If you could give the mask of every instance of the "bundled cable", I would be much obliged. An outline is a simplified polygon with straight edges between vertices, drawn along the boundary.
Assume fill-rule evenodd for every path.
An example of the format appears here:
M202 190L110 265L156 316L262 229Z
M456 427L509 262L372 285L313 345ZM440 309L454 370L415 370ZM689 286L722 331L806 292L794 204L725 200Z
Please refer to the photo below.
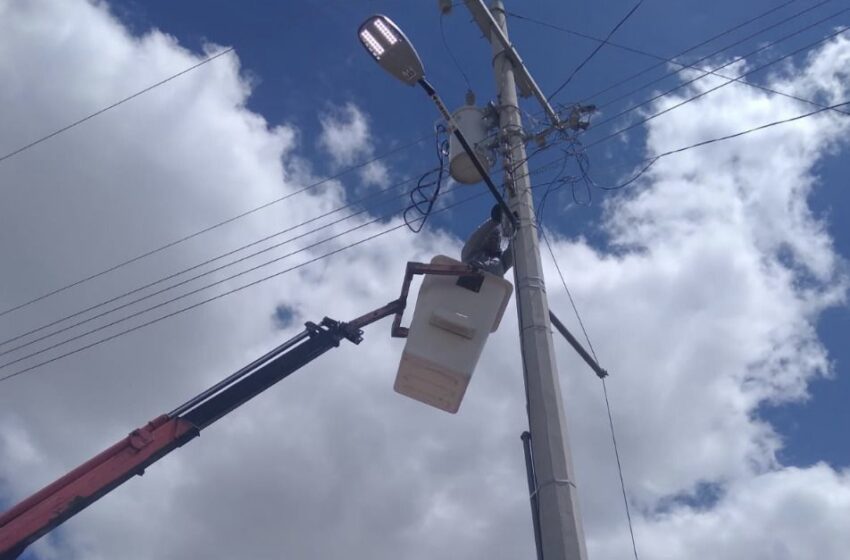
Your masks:
M445 170L445 159L448 155L447 129L440 123L435 128L435 142L437 155L439 163L438 167L427 172L421 176L416 185L409 193L411 203L403 212L405 223L412 232L419 233L423 228L441 191Z

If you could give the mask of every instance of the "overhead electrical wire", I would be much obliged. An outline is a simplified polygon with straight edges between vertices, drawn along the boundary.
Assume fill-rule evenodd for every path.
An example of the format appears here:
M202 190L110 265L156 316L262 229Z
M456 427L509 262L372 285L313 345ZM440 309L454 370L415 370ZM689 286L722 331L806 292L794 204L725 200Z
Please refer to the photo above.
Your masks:
M5 375L0 378L0 382L6 381L67 357L172 317L285 274L367 242L376 238L406 227L406 224L402 223L376 233L293 266L258 279L152 319L56 356ZM136 313L123 319L98 328L63 342L62 344L73 341L143 313L164 306L169 301ZM434 214L443 212L460 205L489 194L485 190L447 205L433 212ZM387 217L383 216L365 223L313 245L314 246L334 238L338 238L355 230L379 222ZM28 359L59 346L55 345L23 358ZM1 369L21 361L21 359L0 365ZM394 213L399 213L400 209Z
M727 82L688 98L677 104L648 116L633 124L590 143L586 145L585 149L589 149L607 142L655 118L713 92L736 81L730 78ZM747 72L739 77L745 77L802 52L809 50L847 31L850 27L844 27L833 32L820 39L761 65ZM637 105L596 125L601 126L627 113L635 110L651 102L666 96L681 88L702 78L707 74L703 74ZM763 50L850 10L850 8L845 8L812 24L797 30L760 48L744 57L750 56L756 52ZM616 190L627 186L635 181L649 169L661 157L668 154L664 154L644 160L647 164L630 179L619 185L611 187L594 186L603 190ZM802 116L808 116L827 111L846 113L838 108L848 105L844 103L826 106L816 102L817 109ZM729 136L736 137L754 131L749 130ZM765 126L772 126L788 121L782 120ZM728 137L706 141L711 143ZM728 63L718 68L724 67L732 63ZM759 127L754 130L759 130L764 127ZM687 147L682 150L691 148Z
M738 133L724 137L714 139L706 141L688 147L677 149L679 150L674 150L664 154L660 154L660 155L650 159L651 162L650 165L656 161L661 157L689 149L710 143L726 139L732 138L743 135L756 130L760 130L764 128L785 122L789 122L793 120L797 120L801 118L822 112L825 110L832 110L837 107L846 106L848 103L842 103L807 113L808 114L798 116L791 119L787 119L782 121L778 121L767 125L739 133ZM426 136L417 140L414 144L420 142L431 135L430 134ZM374 160L370 160L370 162L365 162L354 168L361 167L369 163ZM4 312L0 314L4 314L13 310L15 310L11 309ZM293 193L287 196L291 196L298 193ZM601 140L595 143L593 144L597 144L601 142ZM636 177L630 181L628 182L632 182ZM641 173L647 169L645 168ZM324 181L330 180L329 178ZM302 190L298 192L303 192ZM48 297L46 295L43 297ZM26 305L25 303L21 305ZM394 150L394 152L398 150ZM48 294L49 295L53 294Z
M792 117L778 120L737 132L709 139L678 148L666 151L656 155L646 158L638 163L645 163L644 167L639 170L636 174L626 181L616 186L608 187L595 186L603 190L616 190L624 188L633 183L649 170L656 162L663 158L701 147L728 140L737 138L777 126L794 122L828 111L843 107L850 107L850 100L824 107Z
M292 267L204 300L168 314L73 350L6 375L0 378L1 382L110 340L207 303L306 265L389 232L405 227L405 224L400 224L363 240ZM844 102L796 116L776 121L735 133L707 140L659 154L648 159L651 161L714 143L731 139L779 125L794 122L839 107L850 105L850 101ZM0 369L39 355L52 349L129 319L200 291L199 289L171 300L167 301L114 322L39 351L19 359L0 365ZM332 239L336 238L386 218L381 217L326 239L296 251L301 252ZM442 212L486 194L481 192L476 195L449 205L434 212ZM535 173L559 163L568 156L549 163L528 174ZM235 276L214 283L220 284L235 277ZM238 275L255 270L265 265L261 265ZM284 256L269 262L281 261Z
M733 31L741 28L747 25L765 17L790 4L794 3L797 0L791 0L779 6L772 8L766 12L762 13L716 35L700 43L682 51L676 57L691 51L710 42L728 34ZM662 63L643 70L634 75L611 86L603 91L606 91L626 82L647 72L652 69L664 64ZM772 25L768 29L775 27L780 24L785 23L801 16L811 10L811 8L801 11L800 11L776 24ZM824 107L824 105L801 98L797 100L812 104L818 107ZM815 23L814 25L837 16L844 12L843 10L835 14L828 16L819 22ZM753 37L765 31L765 28L754 33L751 33L745 40ZM599 187L605 189L613 189L620 188L625 185L619 185L615 187ZM830 1L831 0L825 0L813 7L818 7ZM651 164L638 173L638 176L647 170L651 166ZM627 184L632 182L638 178L637 176L626 182ZM723 47L725 48L711 54L717 54L729 47ZM773 45L785 39L781 39L770 44ZM830 106L830 110L836 111L836 109ZM632 107L631 111L636 109L639 107ZM830 38L828 37L819 42L822 42ZM813 26L809 26L803 29L804 30ZM623 114L627 113L629 111L624 111ZM793 35L798 33L801 31L791 34ZM734 81L734 78L728 78ZM661 97L665 94L663 94L657 97ZM739 76L737 80L741 80ZM596 126L601 126L597 124Z
M798 0L790 0L782 4L772 8L721 32L711 37L681 51L671 58L675 59L680 57L748 25L766 17ZM797 18L806 13L831 1L832 0L823 0L817 4L793 15L767 28L763 28L748 35L742 40L712 52L709 56L715 56L742 42L749 40L770 29ZM634 74L584 98L580 103L584 103L596 99L601 95L641 76L657 68L664 66L665 61L643 69ZM627 96L636 93L644 88L646 84L628 92ZM521 19L527 19L517 14L510 14ZM677 73L665 74L665 78Z
M673 57L675 58L681 56L728 34L734 31L761 19L795 2L797 0L790 0L776 7L774 7L731 28L727 29L712 37L682 51L678 54ZM798 12L774 24L750 34L743 39L716 51L707 56L713 56L718 54L721 52L759 35L766 31L798 18L814 9L823 5L831 1L832 0L823 0L815 5ZM773 46L776 44L825 21L834 18L848 10L841 10L813 24L795 32L769 44L768 46ZM657 64L649 68L643 70L624 80L613 85L599 93L610 90L643 74L666 63L666 60L660 64ZM818 107L825 107L821 104L807 99L799 98L786 94L787 95L799 101L808 103ZM626 182L626 184L629 184L638 178L639 175L646 171L651 165L651 164L645 168L636 176ZM761 88L783 96L782 92L777 92L763 87ZM726 78L732 81L741 81L740 75L738 78ZM619 185L614 187L607 187L608 190L619 188L626 185ZM631 109L623 112L622 114L625 114L630 111L637 109L639 107L632 107ZM680 71L689 68L684 65L677 63L681 67ZM508 14L519 18L528 19L513 13ZM761 87L755 84L750 84L747 82L743 82L748 85L752 85L755 87ZM814 44L818 44L830 38L828 37ZM701 69L705 72L711 73L712 70ZM638 91L644 87L643 85L632 92ZM766 65L754 70L757 71L764 68ZM669 76L678 73L677 71L667 75ZM830 107L830 110L836 111L835 107ZM669 93L666 93L655 97L657 98ZM761 50L768 47L763 47ZM594 94L592 97L599 94ZM838 111L843 113L845 111Z
M440 194L442 188L445 170L445 159L449 156L448 131L441 123L435 127L435 145L438 162L438 167L422 175L414 188L409 193L411 204L403 211L403 217L409 228L413 233L419 233L424 227L435 203ZM409 216L416 211L422 219L413 221ZM433 181L426 182L428 178L437 175Z
M272 206L295 196L313 189L373 163L412 147L432 137L431 132L412 141L357 164L342 170L335 174L300 188L292 192L245 211L152 249L80 279L67 284L36 297L0 311L0 317L21 309L122 268L231 223Z
M644 161L654 162L664 157L680 153L708 145L736 138L777 126L794 122L837 108L850 106L850 100L848 100L792 117L787 118L774 121L734 133L702 141L683 147L666 151L660 154L648 158Z
M456 68L463 78L467 86L468 91L472 91L471 84L467 75L460 64L449 45L445 35L444 24L444 18L445 14L441 12L439 16L439 21L440 33L443 45L446 51Z
M604 43L616 48L658 60L664 63L677 66L684 70L690 69L708 73L727 80L733 80L743 85L819 107L823 107L821 103L793 94L777 90L764 85L744 80L739 77L734 77L716 72L714 70L692 64L686 64L677 61L673 58L669 58L637 48L625 45L596 37L544 21L509 12L508 14L518 19L597 42ZM835 110L849 116L850 112Z
M406 191L391 198L310 230L204 272L198 274L97 314L30 340L7 350L0 352L0 356L6 355L129 307L204 277L210 275L299 239L303 238L374 209L379 206L409 195L414 191ZM317 216L207 260L98 303L26 332L0 342L0 347L99 308L196 269L255 245L342 210L374 198L398 187L411 182L407 180ZM539 173L548 167L543 165L532 173ZM422 228L412 228L416 233ZM410 219L406 218L409 224Z
M725 87L734 82L732 79L719 85L692 96L682 101L644 118L592 142L586 145L588 149L625 133L647 122ZM743 74L743 78L802 52L809 50L847 31L850 27L848 26L829 34L823 38L761 65ZM597 126L609 123L618 118L645 105L670 94L704 77L704 75L683 83L661 94L655 96L631 108L605 120ZM820 108L816 112L834 109L834 105ZM850 11L849 7L841 11ZM762 50L768 46L757 49ZM726 66L732 62L722 66Z
M218 295L213 296L170 313L111 335L62 354L6 375L0 378L0 382L7 380L87 349L192 309L276 277L379 236L407 226L403 223L357 242L281 271L269 275ZM254 267L250 269L191 291L182 295L154 305L93 329L27 355L0 365L2 369L32 358L64 345L159 308L209 288L223 283L293 255L307 250L365 227L382 221L400 213L401 207L394 212L386 214L360 225ZM457 206L486 195L488 192L481 192L445 206L432 212L434 214L441 213ZM531 175L545 171L561 161L554 161L543 165L527 174Z
M627 492L624 480L622 463L619 451L610 403L608 395L605 377L601 379L612 441L626 516L635 560L639 560ZM595 361L599 364L599 361L578 308L569 289L548 238L543 231L541 235L544 240L570 302L586 341Z
M323 244L384 220L400 212L403 208L399 208L389 214L378 217L336 234L251 267L247 269L209 283L164 301L152 305L146 308L132 313L68 338L35 351L0 364L0 369L6 368L87 336L101 331L143 314L165 306L208 289L215 287L261 269L275 263ZM103 316L112 312L110 311L70 326L56 332L56 334ZM165 291L163 290L154 294L135 300L114 309L116 310L122 309ZM175 286L183 285L185 281Z
M818 3L793 14L780 21L770 25L697 59L691 65L696 65L727 51L767 32L783 25L788 22L796 20L831 1L832 0L823 0ZM712 70L716 71L767 49L838 16L847 12L850 8L845 8L780 38L769 42L765 45L742 56L735 57L732 61ZM630 97L640 91L671 77L679 75L684 72L685 68L680 68L648 81L628 92L599 105L600 108L607 107L617 102Z
M598 44L594 50L578 64L576 68L572 71L561 85L546 98L549 102L553 98L569 84L574 77L587 63L591 61L594 57L614 34L635 12L641 5L644 0L639 0L618 22L609 32L604 41Z
M1 347L122 299L187 273L294 230L351 207L359 205L412 182L408 179L374 193L328 211L231 250L112 297L10 338L0 341ZM377 207L410 195L410 191L405 191L386 200L349 214L342 218L324 224L207 271L201 273L126 303L80 321L0 352L0 356L13 352L135 304L250 259L327 228L360 215Z
M850 107L850 100L824 107L792 117L781 119L737 132L705 140L682 147L666 151L652 156L639 161L645 165L629 179L615 186L601 186L594 183L594 187L604 190L617 190L627 187L636 181L661 159L669 156L716 143L741 137L756 132L797 121L842 107ZM543 199L539 204L537 212L538 218L538 226L542 227L543 206L545 202L545 195L549 195L549 188L553 184L563 183L563 179L559 177L552 181L537 186L548 186ZM572 156L568 154L565 158Z
M210 62L235 50L235 47L229 47L218 52L185 69L143 89L67 125L18 148L10 152L0 156L0 163L17 155L102 114L190 72Z

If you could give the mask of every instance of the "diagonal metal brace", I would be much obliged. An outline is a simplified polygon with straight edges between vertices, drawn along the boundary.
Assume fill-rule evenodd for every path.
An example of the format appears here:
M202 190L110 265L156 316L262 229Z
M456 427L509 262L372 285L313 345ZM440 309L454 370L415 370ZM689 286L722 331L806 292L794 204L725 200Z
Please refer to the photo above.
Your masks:
M600 366L596 361L584 348L581 344L569 331L566 327L551 310L549 312L550 320L555 327L596 374L601 380L608 376L608 372Z

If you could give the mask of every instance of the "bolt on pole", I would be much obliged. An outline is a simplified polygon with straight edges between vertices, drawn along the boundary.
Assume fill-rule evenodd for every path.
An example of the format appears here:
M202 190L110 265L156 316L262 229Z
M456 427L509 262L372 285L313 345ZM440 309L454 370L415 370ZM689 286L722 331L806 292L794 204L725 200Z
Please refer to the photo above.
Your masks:
M508 36L504 8L502 0L494 0L490 12L492 19L480 11L487 9L481 0L467 0L466 4L480 25L485 22L485 37L491 42L498 95L500 135L510 205L519 221L514 240L514 269L521 344L525 377L533 465L536 478L535 494L538 511L542 556L544 560L586 560L587 555L578 503L573 464L569 448L565 417L554 352L530 180L525 149L513 58L503 43ZM493 21L499 26L499 32L486 23Z

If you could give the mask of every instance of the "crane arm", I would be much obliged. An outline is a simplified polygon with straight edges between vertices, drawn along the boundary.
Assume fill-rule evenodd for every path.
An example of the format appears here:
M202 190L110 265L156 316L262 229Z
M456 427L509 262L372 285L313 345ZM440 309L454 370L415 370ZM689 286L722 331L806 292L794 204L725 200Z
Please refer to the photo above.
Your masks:
M0 516L0 560L12 560L18 557L27 546L135 475L142 475L147 467L199 435L203 429L339 344L344 338L358 345L362 340L362 328L385 317L393 315L392 337L407 337L407 328L401 327L401 320L413 276L427 274L458 276L465 279L480 279L480 273L465 265L440 265L409 262L407 266L400 298L346 323L326 318L319 324L307 323L304 330L279 346L166 414L159 416L98 455L16 505Z
M267 354L182 405L170 413L159 416L132 432L128 436L15 506L0 517L0 560L11 560L18 557L27 546L135 475L142 475L147 467L199 435L201 431L225 415L340 343L344 337L358 344L362 339L359 327L326 319L318 325L309 322L303 331ZM383 315L375 315L371 322L396 311L396 307L390 304Z

